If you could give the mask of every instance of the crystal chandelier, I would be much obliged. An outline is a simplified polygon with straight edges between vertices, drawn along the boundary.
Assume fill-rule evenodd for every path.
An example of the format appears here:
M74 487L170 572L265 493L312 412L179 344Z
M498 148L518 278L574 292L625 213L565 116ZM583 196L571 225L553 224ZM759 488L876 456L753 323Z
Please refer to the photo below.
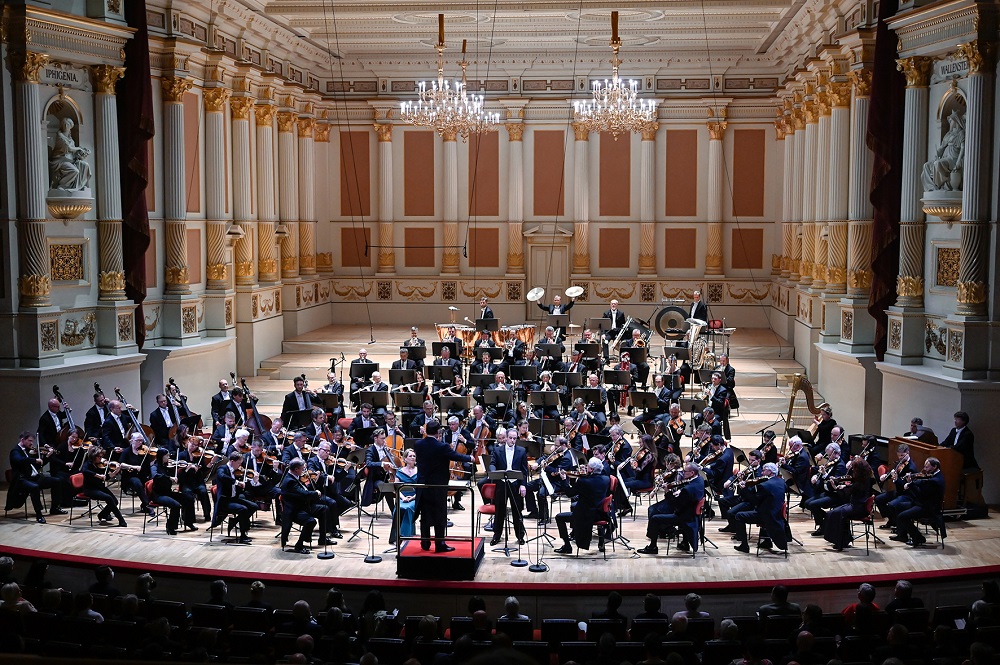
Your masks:
M593 101L574 102L575 121L591 132L610 132L615 141L621 133L639 132L656 119L656 102L652 100L648 101L637 101L638 82L634 80L624 81L619 78L619 74L621 41L618 34L618 11L611 12L612 37L610 44L614 54L611 60L612 68L612 79L593 82Z
M500 120L499 113L484 111L484 95L470 95L467 91L466 69L469 63L465 61L466 43L464 39L462 50L463 58L460 64L462 71L461 81L453 84L445 80L443 68L444 34L444 14L438 14L439 39L436 48L438 55L437 82L432 82L429 89L425 81L419 82L419 101L401 102L400 116L403 121L418 126L432 127L441 135L461 135L463 140L467 140L469 134L497 131Z

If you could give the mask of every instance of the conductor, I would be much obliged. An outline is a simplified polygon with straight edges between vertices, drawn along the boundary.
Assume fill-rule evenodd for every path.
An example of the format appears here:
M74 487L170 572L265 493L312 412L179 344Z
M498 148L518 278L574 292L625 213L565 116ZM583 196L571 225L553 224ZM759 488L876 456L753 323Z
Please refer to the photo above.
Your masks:
M447 518L447 487L450 476L449 462L456 461L466 463L473 463L473 457L456 452L446 443L439 438L440 422L435 419L430 419L424 424L426 437L416 442L414 446L422 482L430 486L418 489L416 500L416 510L420 515L421 546L423 550L431 550L430 530L433 525L436 544L435 552L452 552L455 548L447 545L444 538Z

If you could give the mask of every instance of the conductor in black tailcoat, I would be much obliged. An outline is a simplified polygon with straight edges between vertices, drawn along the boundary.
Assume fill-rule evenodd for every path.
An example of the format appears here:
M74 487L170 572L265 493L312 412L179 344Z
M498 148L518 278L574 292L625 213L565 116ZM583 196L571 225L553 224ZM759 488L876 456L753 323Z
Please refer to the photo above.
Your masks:
M422 482L427 485L441 487L425 487L418 490L416 500L416 511L420 514L421 546L423 550L431 550L431 527L433 526L436 543L435 552L447 552L455 550L444 541L447 517L447 487L450 477L450 461L469 463L473 462L473 457L453 451L449 445L439 439L440 422L432 419L425 424L426 437L418 441L414 446Z

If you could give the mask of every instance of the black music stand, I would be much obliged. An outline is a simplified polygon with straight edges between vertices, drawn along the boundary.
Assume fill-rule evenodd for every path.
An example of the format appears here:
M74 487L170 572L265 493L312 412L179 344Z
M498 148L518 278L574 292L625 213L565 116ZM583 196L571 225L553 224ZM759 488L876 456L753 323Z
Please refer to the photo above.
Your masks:
M427 349L425 345L421 344L422 345L410 346L401 346L400 349L406 349L408 353L408 359L413 360L419 365L419 361L423 361L426 357L426 353Z
M586 435L587 436L590 449L592 449L598 445L602 445L607 448L611 442L611 438L609 435L591 434Z
M512 492L507 488L504 488L505 499L509 504L505 518L506 526L504 530L504 543L502 547L495 548L491 551L503 552L506 556L510 556L509 535L513 525L513 511L520 511ZM513 470L488 471L488 478L498 485L508 480L524 482L525 478L523 471ZM526 567L529 563L520 558L520 545L518 545L518 558L510 563L513 567Z
M574 387L572 391L573 400L579 398L583 399L585 405L592 405L596 406L600 405L600 388L578 387Z
M290 430L300 429L308 426L312 419L312 409L307 409L287 412L283 420L287 429Z
M198 429L198 424L202 419L201 415L197 414L192 415L187 417L181 418L180 424L187 426L189 433L195 433Z
M457 351L457 344L452 341L447 342L435 341L432 344L432 355L439 357L442 355L441 350L446 347L450 349L450 358L458 358Z
M603 373L603 383L610 385L622 385L627 386L631 384L632 378L631 372L628 370L615 370L606 368Z
M648 348L644 347L620 347L620 353L628 353L630 358L630 362L637 365L646 362L648 357Z
M540 407L544 410L548 407L552 407L558 409L560 402L558 392L551 390L544 391L536 390L530 393L529 398L529 405L533 407ZM553 422L558 422L551 419L547 419Z
M690 361L690 350L688 347L684 347L664 345L664 355L668 357L673 354L679 362Z
M370 427L368 428L358 428L353 431L352 436L354 439L356 445L363 447L367 447L373 443L373 437L377 427Z
M698 382L702 384L710 384L712 381L712 376L715 372L715 369L707 369L703 368L698 370Z
M485 390L487 387L495 382L495 374L470 373L467 382L467 387L481 387Z
M384 409L388 406L389 400L389 391L360 390L355 393L360 404L366 402L372 405L373 410Z
M543 356L559 359L561 359L563 352L563 348L560 344L554 343L541 343L536 344L536 348L540 349Z
M490 406L495 406L498 404L505 404L512 405L513 393L511 390L492 389L488 389L483 391L483 397L484 403Z
M643 391L631 391L629 395L632 407L635 408L641 408L645 410L655 410L658 406L658 401L655 393Z
M467 411L470 407L470 395L465 395L463 396L442 396L440 410L444 413L450 413L453 411Z
M379 363L375 362L370 362L368 363L352 363L350 366L350 377L352 380L360 378L363 378L366 382L370 380L373 373L379 370Z
M341 396L336 393L318 393L310 398L314 406L319 405L328 413L333 411L341 405Z
M422 393L404 392L397 391L392 393L394 402L395 408L401 411L406 408L413 409L420 409L425 399Z
M611 329L611 319L607 318L591 318L588 322L589 327L599 333L602 333Z
M417 370L415 369L389 369L389 383L392 385L401 385L414 383Z
M476 360L480 359L484 352L488 352L490 356L491 361L496 361L503 358L505 351L504 347L491 346L486 347L478 347L473 349L473 353ZM489 321L496 321L496 319L486 319Z
M568 391L578 387L582 387L584 383L584 375L579 372L553 372L553 383L558 386L565 386Z
M588 343L582 342L575 343L573 348L577 350L582 350L584 358L597 358L600 354L600 344L597 342L590 342Z
M455 367L448 365L425 365L425 369L430 369L429 379L436 383L446 383L450 385L454 382L455 374Z
M494 332L499 329L499 320L495 318L477 318L475 321L475 329L478 331L487 331Z
M548 314L546 319L547 325L552 327L557 330L561 330L567 326L569 322L569 315L564 313L565 314Z
M510 376L511 380L535 382L538 378L538 370L537 366L531 365L511 365L509 368Z
M558 436L561 432L561 422L554 419L548 419L528 418L529 428L529 432L538 437L551 437ZM542 454L540 449L539 454L533 456L537 458Z

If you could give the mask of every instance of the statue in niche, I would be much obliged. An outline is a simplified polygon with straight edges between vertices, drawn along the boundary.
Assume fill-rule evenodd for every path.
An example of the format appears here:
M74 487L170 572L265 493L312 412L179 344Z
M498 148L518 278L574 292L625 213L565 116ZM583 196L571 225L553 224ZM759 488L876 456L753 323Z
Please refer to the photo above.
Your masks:
M965 114L959 108L953 108L948 116L947 121L947 129L935 154L924 164L922 172L922 182L925 192L940 191L961 191L963 186L963 167L965 151Z
M54 138L49 158L50 188L54 190L62 190L71 192L80 191L88 189L91 177L91 166L84 160L90 153L89 149L77 145L72 133L75 126L74 120L69 117L64 117L60 120L59 129Z

